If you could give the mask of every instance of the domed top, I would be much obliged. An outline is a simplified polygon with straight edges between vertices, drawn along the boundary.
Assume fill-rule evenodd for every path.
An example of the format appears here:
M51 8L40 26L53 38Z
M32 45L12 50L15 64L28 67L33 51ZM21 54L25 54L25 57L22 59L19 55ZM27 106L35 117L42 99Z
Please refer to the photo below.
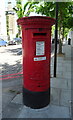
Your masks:
M31 16L27 17L19 18L17 21L18 25L24 26L23 25L26 27L27 25L32 28L33 27L37 27L35 28L40 27L44 27L42 26L47 27L49 26L50 28L54 23L55 25L55 19L50 17L42 16Z

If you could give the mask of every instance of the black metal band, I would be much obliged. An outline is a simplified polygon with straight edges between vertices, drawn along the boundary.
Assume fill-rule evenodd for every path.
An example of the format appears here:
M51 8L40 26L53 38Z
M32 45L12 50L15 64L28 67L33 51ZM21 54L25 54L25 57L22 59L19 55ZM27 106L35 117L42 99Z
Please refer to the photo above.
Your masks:
M32 92L24 88L23 89L23 101L24 105L25 105L32 108L37 109L45 107L50 103L50 87L47 91L41 92Z

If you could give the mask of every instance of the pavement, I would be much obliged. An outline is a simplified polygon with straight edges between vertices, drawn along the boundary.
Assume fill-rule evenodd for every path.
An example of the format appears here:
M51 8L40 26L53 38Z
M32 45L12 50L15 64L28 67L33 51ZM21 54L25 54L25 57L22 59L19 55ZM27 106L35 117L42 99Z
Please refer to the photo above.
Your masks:
M22 79L23 79L20 75L19 79L17 78L13 78L10 80L6 80L2 82L0 80L0 90L2 85L2 111L0 108L0 117L5 118L38 118L65 118L73 118L73 112L72 108L73 104L72 103L73 99L72 94L73 89L72 86L72 74L71 74L73 70L72 68L73 62L73 56L72 51L73 53L73 47L70 45L64 45L63 48L63 53L65 54L61 55L57 54L57 74L56 79L54 76L53 78L54 64L54 57L52 53L51 58L51 63L50 67L51 71L50 85L51 89L50 98L50 104L46 107L39 109L33 109L24 105L23 106L22 95ZM20 69L17 71L20 72L22 67L21 66L22 62L20 65ZM10 70L11 66L12 68L11 64L9 69L7 70ZM13 72L16 68L14 66ZM4 72L6 69L7 68L4 68ZM14 79L14 84L13 84L12 80L13 81ZM0 93L1 95L1 90ZM11 83L11 87L10 85ZM10 71L9 72L10 74ZM12 74L12 71L11 72Z

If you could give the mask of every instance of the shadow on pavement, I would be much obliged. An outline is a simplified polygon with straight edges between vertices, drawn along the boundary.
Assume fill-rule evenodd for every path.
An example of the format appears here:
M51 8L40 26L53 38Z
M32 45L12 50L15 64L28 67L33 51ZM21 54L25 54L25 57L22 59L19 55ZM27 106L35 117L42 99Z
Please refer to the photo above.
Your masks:
M2 67L2 77L3 75L2 80L2 111L4 111L5 107L6 109L9 104L13 99L16 95L22 93L22 82L23 78L22 74L18 74L22 71L22 64L18 61L17 60L16 64L12 65L10 65L7 63L3 64ZM8 78L9 79L4 79L4 78ZM8 75L9 74L11 75ZM5 75L7 76L4 76Z
M8 49L5 51L12 53L16 53L20 51L21 50L23 49L21 48L17 48L15 49Z
M2 75L9 74L17 73L21 71L22 71L22 65L20 61L16 61L16 64L10 65L7 63L3 64L2 67Z

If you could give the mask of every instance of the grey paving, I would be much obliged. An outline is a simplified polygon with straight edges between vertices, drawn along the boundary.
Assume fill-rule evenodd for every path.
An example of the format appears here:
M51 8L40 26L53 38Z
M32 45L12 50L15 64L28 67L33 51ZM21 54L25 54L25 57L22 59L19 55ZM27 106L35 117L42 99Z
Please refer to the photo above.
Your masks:
M2 94L0 97L0 114L2 111Z
M63 78L70 79L71 81L71 72L69 72L65 71L64 73L63 71Z
M2 108L4 111L6 106L7 107L9 103L10 103L14 96L12 95L7 95L3 93L2 96Z
M38 110L29 108L24 106L19 116L17 117L20 118L70 118L69 114L69 110L68 107L64 107L53 105L48 105L48 106L42 109Z
M5 88L13 86L14 87L15 85L15 87L20 85L21 87L22 83L22 78L20 78L22 77L18 78L6 80L5 81L3 80L2 84L2 88Z
M8 104L2 113L2 118L18 118L19 115L21 110L22 110L23 106L21 105L16 104L12 103Z
M71 100L71 90L61 90L60 101L60 105L67 106L69 106L70 107L71 102L70 104Z
M68 90L72 90L73 89L71 79L68 79Z
M59 101L60 95L61 90L56 88L51 88L51 94L50 103L53 105L59 105L60 103L60 99Z
M53 77L54 65L54 56L51 56L51 66L50 64L51 74L50 85L51 89L50 96L50 104L48 106L41 109L32 109L29 107L25 107L27 106L23 105L22 96L22 77L18 78L11 79L3 81L2 85L3 89L2 91L3 93L2 101L3 105L3 110L2 108L3 113L2 114L3 118L70 118L72 116L73 112L73 104L71 104L73 99L73 97L70 95L73 94L72 81L72 61L70 52L71 46L63 46L63 52L66 52L65 55L58 55L57 60L57 78ZM13 55L13 51L15 51L13 47L12 48L8 47L9 48L5 48L7 49L2 51L4 56L5 53L4 52L7 51L8 51L7 55L9 56L10 54L10 58L5 58L5 60L3 59L2 63L3 61L4 66L2 66L2 74L8 73L6 74L8 74L16 72L17 69L17 72L21 72L22 69L20 59L21 61L21 56L19 55L15 56ZM5 63L5 61L6 60L7 63ZM20 48L16 47L19 48L15 50L17 50ZM13 60L9 60L12 59L13 57ZM17 64L16 62L17 60ZM0 93L1 95L1 91ZM0 111L1 113L1 109Z
M52 78L51 81L51 87L63 89L67 89L68 87L68 82L65 78L65 80L60 78L58 79L56 79Z
M0 113L0 120L2 119L2 113Z
M17 95L16 94L16 98L15 96L14 98L11 102L11 103L22 104L23 104L22 99L22 93Z
M72 49L71 45L65 45L63 49L63 50L65 54L67 59L69 57L70 59L71 55L71 49Z
M70 110L71 110L70 114L71 112L71 118L73 118L73 105L72 105Z

